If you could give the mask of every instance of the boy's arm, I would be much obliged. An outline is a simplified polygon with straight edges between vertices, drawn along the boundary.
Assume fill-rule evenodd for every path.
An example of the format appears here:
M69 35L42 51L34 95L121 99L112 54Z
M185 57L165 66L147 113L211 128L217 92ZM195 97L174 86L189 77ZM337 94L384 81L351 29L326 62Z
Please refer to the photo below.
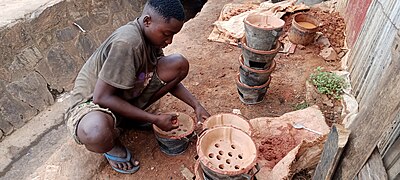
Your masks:
M202 122L207 118L210 116L210 115L200 103L186 88L182 83L179 83L175 88L170 91L171 94L184 102L190 106L195 110L196 116L198 122Z
M99 78L96 84L93 95L93 102L103 107L108 107L111 111L128 118L140 121L153 123L161 129L166 131L171 130L177 126L171 123L174 118L173 115L166 114L156 115L151 114L144 111L132 105L127 101L116 95L120 90L120 89L114 87L108 84Z

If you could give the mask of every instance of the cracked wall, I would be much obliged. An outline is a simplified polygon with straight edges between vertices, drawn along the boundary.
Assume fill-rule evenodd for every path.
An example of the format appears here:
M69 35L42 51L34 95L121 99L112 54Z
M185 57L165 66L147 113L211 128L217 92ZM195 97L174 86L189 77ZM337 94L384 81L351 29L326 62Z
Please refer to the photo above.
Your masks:
M69 0L60 2L44 9L41 13L34 12L25 16L30 18L19 19L0 28L0 98L0 139L22 126L33 117L55 102L55 95L72 89L75 78L81 67L101 42L117 28L138 16L146 0L103 0L89 1ZM83 32L73 24L74 22L80 25L86 32Z

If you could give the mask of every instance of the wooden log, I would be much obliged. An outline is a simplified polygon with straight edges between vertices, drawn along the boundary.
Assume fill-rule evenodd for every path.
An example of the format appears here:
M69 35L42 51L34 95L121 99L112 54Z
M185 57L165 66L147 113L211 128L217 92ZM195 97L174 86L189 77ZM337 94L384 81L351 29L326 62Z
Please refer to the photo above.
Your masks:
M346 129L341 125L334 125L328 135L328 139L325 143L320 162L317 166L315 173L312 179L315 180L328 180L332 179L333 174L343 150L344 147L347 143L349 135L350 135L350 131Z
M384 165L387 171L388 177L388 179L392 180L396 179L400 179L400 137L397 137L397 139L395 142L390 148L385 155L383 159Z
M384 165L382 161L382 158L378 150L377 151L376 147L374 151L367 162L360 171L358 175L356 176L355 180L369 180L367 179L374 180L384 180L388 179L388 178Z

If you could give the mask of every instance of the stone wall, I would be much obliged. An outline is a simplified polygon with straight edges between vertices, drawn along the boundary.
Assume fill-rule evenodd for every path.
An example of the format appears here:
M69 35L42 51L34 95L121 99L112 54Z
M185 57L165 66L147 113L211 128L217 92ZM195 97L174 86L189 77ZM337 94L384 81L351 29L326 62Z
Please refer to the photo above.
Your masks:
M61 0L59 2L42 10L25 15L26 18L18 20L0 28L0 139L22 126L33 117L55 102L55 95L72 89L74 80L81 67L85 61L105 38L117 28L138 16L146 0L99 0L93 1L83 0ZM81 31L74 23L80 25L86 32Z

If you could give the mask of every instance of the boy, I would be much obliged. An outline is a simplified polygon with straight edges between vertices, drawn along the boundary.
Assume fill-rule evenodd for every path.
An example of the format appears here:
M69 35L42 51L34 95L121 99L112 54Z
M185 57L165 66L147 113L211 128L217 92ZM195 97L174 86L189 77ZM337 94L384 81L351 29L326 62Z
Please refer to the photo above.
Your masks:
M187 89L181 83L188 73L189 64L185 58L178 54L164 56L161 49L172 43L173 36L181 30L185 16L180 0L149 0L145 5L142 15L135 20L119 28L107 38L88 60L82 68L76 79L72 97L73 105L66 113L67 125L75 140L79 144L83 144L90 151L104 154L113 169L121 173L135 173L139 168L139 162L133 159L130 151L118 141L119 131L116 127L122 119L116 117L123 117L124 121L154 124L166 132L178 127L173 123L177 116L166 114L154 115L143 110L169 92L192 107L195 111L198 122L203 120L210 115Z

